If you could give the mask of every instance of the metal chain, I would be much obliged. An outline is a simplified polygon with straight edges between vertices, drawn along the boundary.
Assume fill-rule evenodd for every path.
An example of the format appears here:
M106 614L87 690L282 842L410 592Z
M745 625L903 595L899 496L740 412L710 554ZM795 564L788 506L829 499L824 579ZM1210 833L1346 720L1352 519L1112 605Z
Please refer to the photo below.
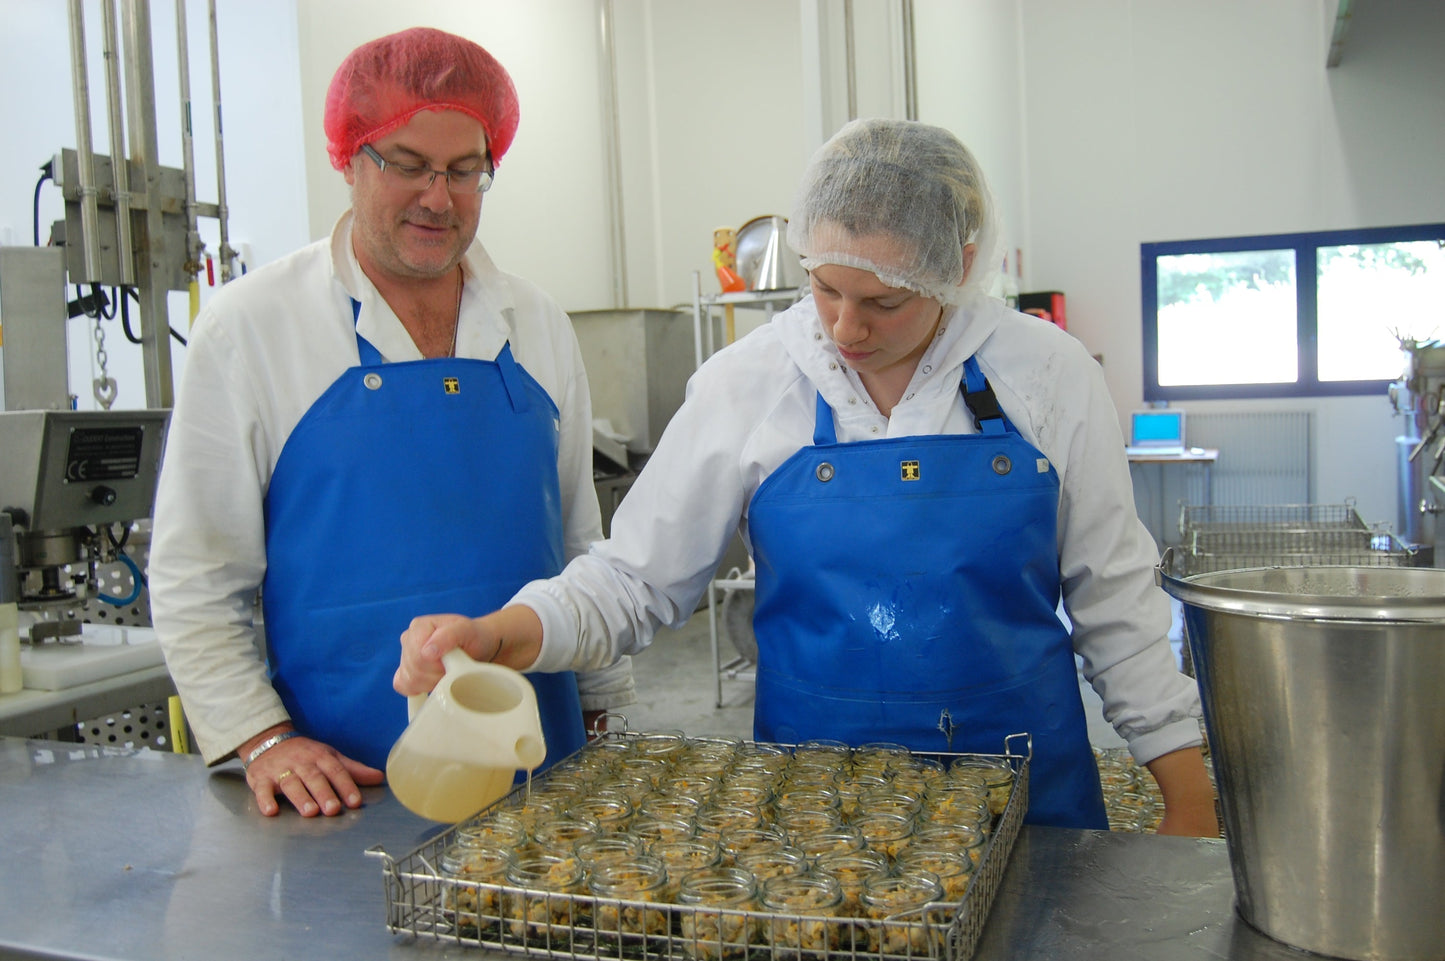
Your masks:
M98 316L95 320L93 335L96 347L95 355L100 374L93 382L93 395L104 410L109 410L116 399L117 389L117 382L108 375L107 366L108 355L105 349L105 334Z

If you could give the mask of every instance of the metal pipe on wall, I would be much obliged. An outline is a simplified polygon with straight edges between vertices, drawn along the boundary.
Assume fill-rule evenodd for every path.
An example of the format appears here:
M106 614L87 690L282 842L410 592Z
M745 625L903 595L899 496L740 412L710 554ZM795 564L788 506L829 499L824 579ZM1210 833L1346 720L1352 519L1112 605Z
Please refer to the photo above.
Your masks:
M217 170L217 214L220 242L221 284L228 282L234 274L234 263L235 251L229 246L228 213L224 159L217 17L216 0L208 0L209 37L212 80L214 133Z
M193 286L201 268L201 258L204 246L199 235L195 180L195 171L190 74L188 48L188 28L186 12L186 0L175 0L176 16L178 74L183 160L184 213L186 221L186 261L184 269L191 276Z
M77 140L77 158L82 234L80 240L83 277L71 279L76 282L99 283L101 279L98 226L99 216L94 169L86 46L84 32L84 15L81 0L70 0L69 17L73 91Z
M106 82L117 241L118 280L121 287L134 285L134 250L131 219L129 168L125 146L125 134L120 75L120 57L115 0L102 0L103 50L106 66Z
M847 104L847 119L851 121L858 118L856 67L856 50L854 34L854 13L853 0L844 0L844 24Z
M612 0L599 0L599 61L604 165L605 169L607 214L610 232L610 261L612 280L613 308L622 308L628 305L626 246L618 122L614 12Z
M170 348L170 330L166 306L167 290L161 279L165 266L165 242L161 209L162 187L155 113L154 72L151 50L151 24L148 0L123 0L122 15L131 141L131 161L144 184L145 215L138 247L146 254L136 260L147 407L168 408L173 405L174 390Z
M918 120L918 102L914 15L913 0L902 0L901 12L902 22L902 48L904 80L904 115L906 120L914 121Z

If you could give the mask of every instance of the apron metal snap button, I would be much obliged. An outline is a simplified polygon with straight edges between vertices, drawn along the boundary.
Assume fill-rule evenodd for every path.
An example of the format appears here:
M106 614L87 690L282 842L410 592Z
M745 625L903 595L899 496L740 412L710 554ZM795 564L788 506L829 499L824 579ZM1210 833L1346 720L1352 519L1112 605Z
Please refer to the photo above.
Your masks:
M366 374L363 379L364 385L369 389L374 390L379 389L382 384L382 378L380 374L372 372Z
M823 462L818 465L815 471L815 475L819 481L826 483L834 477L835 471L833 465L827 462Z
M1000 455L995 456L992 462L992 468L996 474L1005 475L1011 471L1012 467L1010 458L1005 455Z

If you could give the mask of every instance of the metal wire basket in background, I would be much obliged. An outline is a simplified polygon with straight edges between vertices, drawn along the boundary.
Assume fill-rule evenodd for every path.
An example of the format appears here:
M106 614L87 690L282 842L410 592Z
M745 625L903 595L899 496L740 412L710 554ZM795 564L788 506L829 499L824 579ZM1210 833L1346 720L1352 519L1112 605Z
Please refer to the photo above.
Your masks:
M1274 566L1307 566L1330 565L1398 567L1411 566L1414 553L1386 530L1372 528L1360 517L1352 499L1342 504L1182 506L1179 525L1181 544L1175 573L1184 576L1227 570Z

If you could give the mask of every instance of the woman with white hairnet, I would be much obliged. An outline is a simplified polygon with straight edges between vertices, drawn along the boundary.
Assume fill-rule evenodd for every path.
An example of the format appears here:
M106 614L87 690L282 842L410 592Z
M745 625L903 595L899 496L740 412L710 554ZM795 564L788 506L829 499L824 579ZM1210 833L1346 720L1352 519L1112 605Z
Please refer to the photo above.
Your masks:
M1167 810L1161 833L1217 834L1212 791L1201 759L1197 688L1177 670L1167 639L1170 605L1153 580L1156 547L1136 515L1118 422L1098 366L1078 341L1049 323L1010 310L986 293L998 233L994 207L975 159L947 130L908 121L850 122L819 150L805 173L787 235L809 272L812 295L708 360L689 382L687 399L613 520L612 537L571 562L560 576L527 585L503 611L475 620L448 615L420 617L405 634L396 687L407 695L429 690L440 676L440 653L459 645L475 658L548 671L599 666L648 645L657 627L687 621L737 529L751 548L757 571L754 625L758 646L755 735L764 741L898 742L918 751L996 753L1011 732L1033 735L1029 822L1079 827L1108 826L1077 682L1075 653L1103 701L1106 716L1161 785ZM1056 614L1061 597L1073 630Z

